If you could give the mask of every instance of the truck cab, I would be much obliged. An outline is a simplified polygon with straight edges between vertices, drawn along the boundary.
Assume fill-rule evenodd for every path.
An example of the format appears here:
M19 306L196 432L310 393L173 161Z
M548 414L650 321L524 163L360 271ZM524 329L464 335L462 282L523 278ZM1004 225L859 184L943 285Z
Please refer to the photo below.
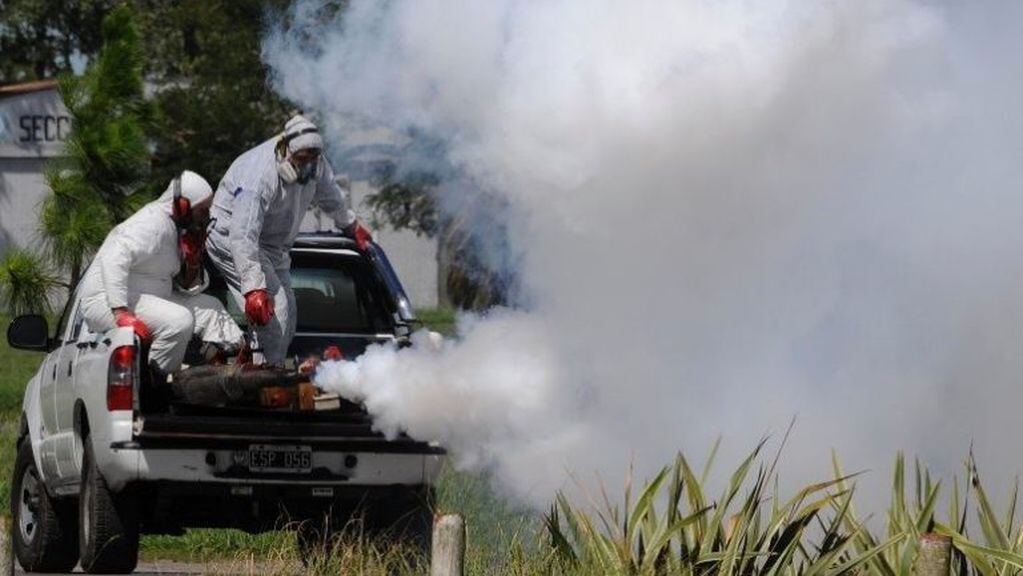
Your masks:
M51 336L42 316L17 317L7 329L10 345L47 354L25 390L12 497L13 544L19 563L28 571L67 572L79 562L87 573L129 573L137 563L139 534L179 534L189 527L224 527L256 532L294 526L305 549L324 536L325 531L358 517L368 530L408 536L422 544L428 539L434 486L445 454L441 447L402 436L390 440L374 430L372 420L362 407L339 398L320 410L300 411L248 406L205 406L147 401L143 354L130 327L94 334L83 320L76 294L72 294ZM298 311L297 333L288 354L297 362L335 346L350 361L374 344L404 346L417 323L410 303L383 250L375 244L360 252L350 240L331 233L301 234L291 252L291 270ZM245 322L221 280L213 276L209 292L221 299L239 321Z

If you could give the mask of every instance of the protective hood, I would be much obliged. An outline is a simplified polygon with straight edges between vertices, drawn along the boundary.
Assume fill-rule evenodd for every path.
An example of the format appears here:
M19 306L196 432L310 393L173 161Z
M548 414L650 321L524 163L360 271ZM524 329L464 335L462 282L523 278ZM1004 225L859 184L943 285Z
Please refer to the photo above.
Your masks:
M283 137L287 144L289 153L293 153L300 150L307 149L323 149L323 141L316 125L301 115L295 115L286 123Z
M209 183L201 176L194 172L186 170L182 172L179 178L181 187L180 193L182 198L187 199L193 206L213 196L213 190ZM168 203L172 200L174 195L175 181L171 181L164 193L159 197L159 201Z

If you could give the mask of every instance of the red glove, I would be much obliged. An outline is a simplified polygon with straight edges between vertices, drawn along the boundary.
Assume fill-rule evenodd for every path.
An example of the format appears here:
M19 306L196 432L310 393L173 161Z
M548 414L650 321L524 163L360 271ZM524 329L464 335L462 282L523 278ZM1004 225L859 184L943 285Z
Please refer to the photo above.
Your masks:
M145 323L131 312L126 309L121 309L115 312L115 322L118 327L131 327L139 338L145 343L152 341L152 335Z
M351 238L355 241L357 246L360 251L365 251L368 247L370 242L373 240L371 231L360 220L356 220L343 231L345 235Z
M196 268L200 266L205 243L205 239L202 234L194 234L186 231L180 238L179 243L181 256L186 265L191 268Z
M256 289L245 294L245 313L250 322L258 326L263 326L267 325L274 314L274 302L265 289Z

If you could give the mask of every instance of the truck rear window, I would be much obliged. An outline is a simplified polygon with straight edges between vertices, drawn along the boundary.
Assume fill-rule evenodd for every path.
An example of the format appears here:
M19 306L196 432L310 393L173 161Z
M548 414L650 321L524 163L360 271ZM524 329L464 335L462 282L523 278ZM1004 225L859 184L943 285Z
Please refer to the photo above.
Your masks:
M291 274L298 312L297 332L337 332L376 333L390 331L390 319L380 300L383 294L367 266L359 262L341 260L333 262L331 266L316 266L314 262L301 262L307 258L298 257L293 263Z
M375 334L393 332L393 321L384 300L389 297L385 287L378 279L368 262L356 256L334 253L319 253L295 251L292 255L291 278L297 306L297 332ZM243 312L233 298L228 297L226 285L221 277L213 275L208 292L221 300L235 319L243 326L247 323Z

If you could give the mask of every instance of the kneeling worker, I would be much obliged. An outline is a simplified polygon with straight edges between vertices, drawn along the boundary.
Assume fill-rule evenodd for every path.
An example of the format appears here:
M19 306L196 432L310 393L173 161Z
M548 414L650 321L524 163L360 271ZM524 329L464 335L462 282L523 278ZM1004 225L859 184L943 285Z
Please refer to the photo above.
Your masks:
M184 171L160 198L146 205L112 230L103 243L84 278L80 289L84 318L93 332L105 332L117 326L133 328L141 340L150 343L149 362L165 375L180 370L189 343L194 333L206 343L228 350L244 345L243 333L218 300L201 292L205 286L201 261L213 192L207 181L194 172Z

